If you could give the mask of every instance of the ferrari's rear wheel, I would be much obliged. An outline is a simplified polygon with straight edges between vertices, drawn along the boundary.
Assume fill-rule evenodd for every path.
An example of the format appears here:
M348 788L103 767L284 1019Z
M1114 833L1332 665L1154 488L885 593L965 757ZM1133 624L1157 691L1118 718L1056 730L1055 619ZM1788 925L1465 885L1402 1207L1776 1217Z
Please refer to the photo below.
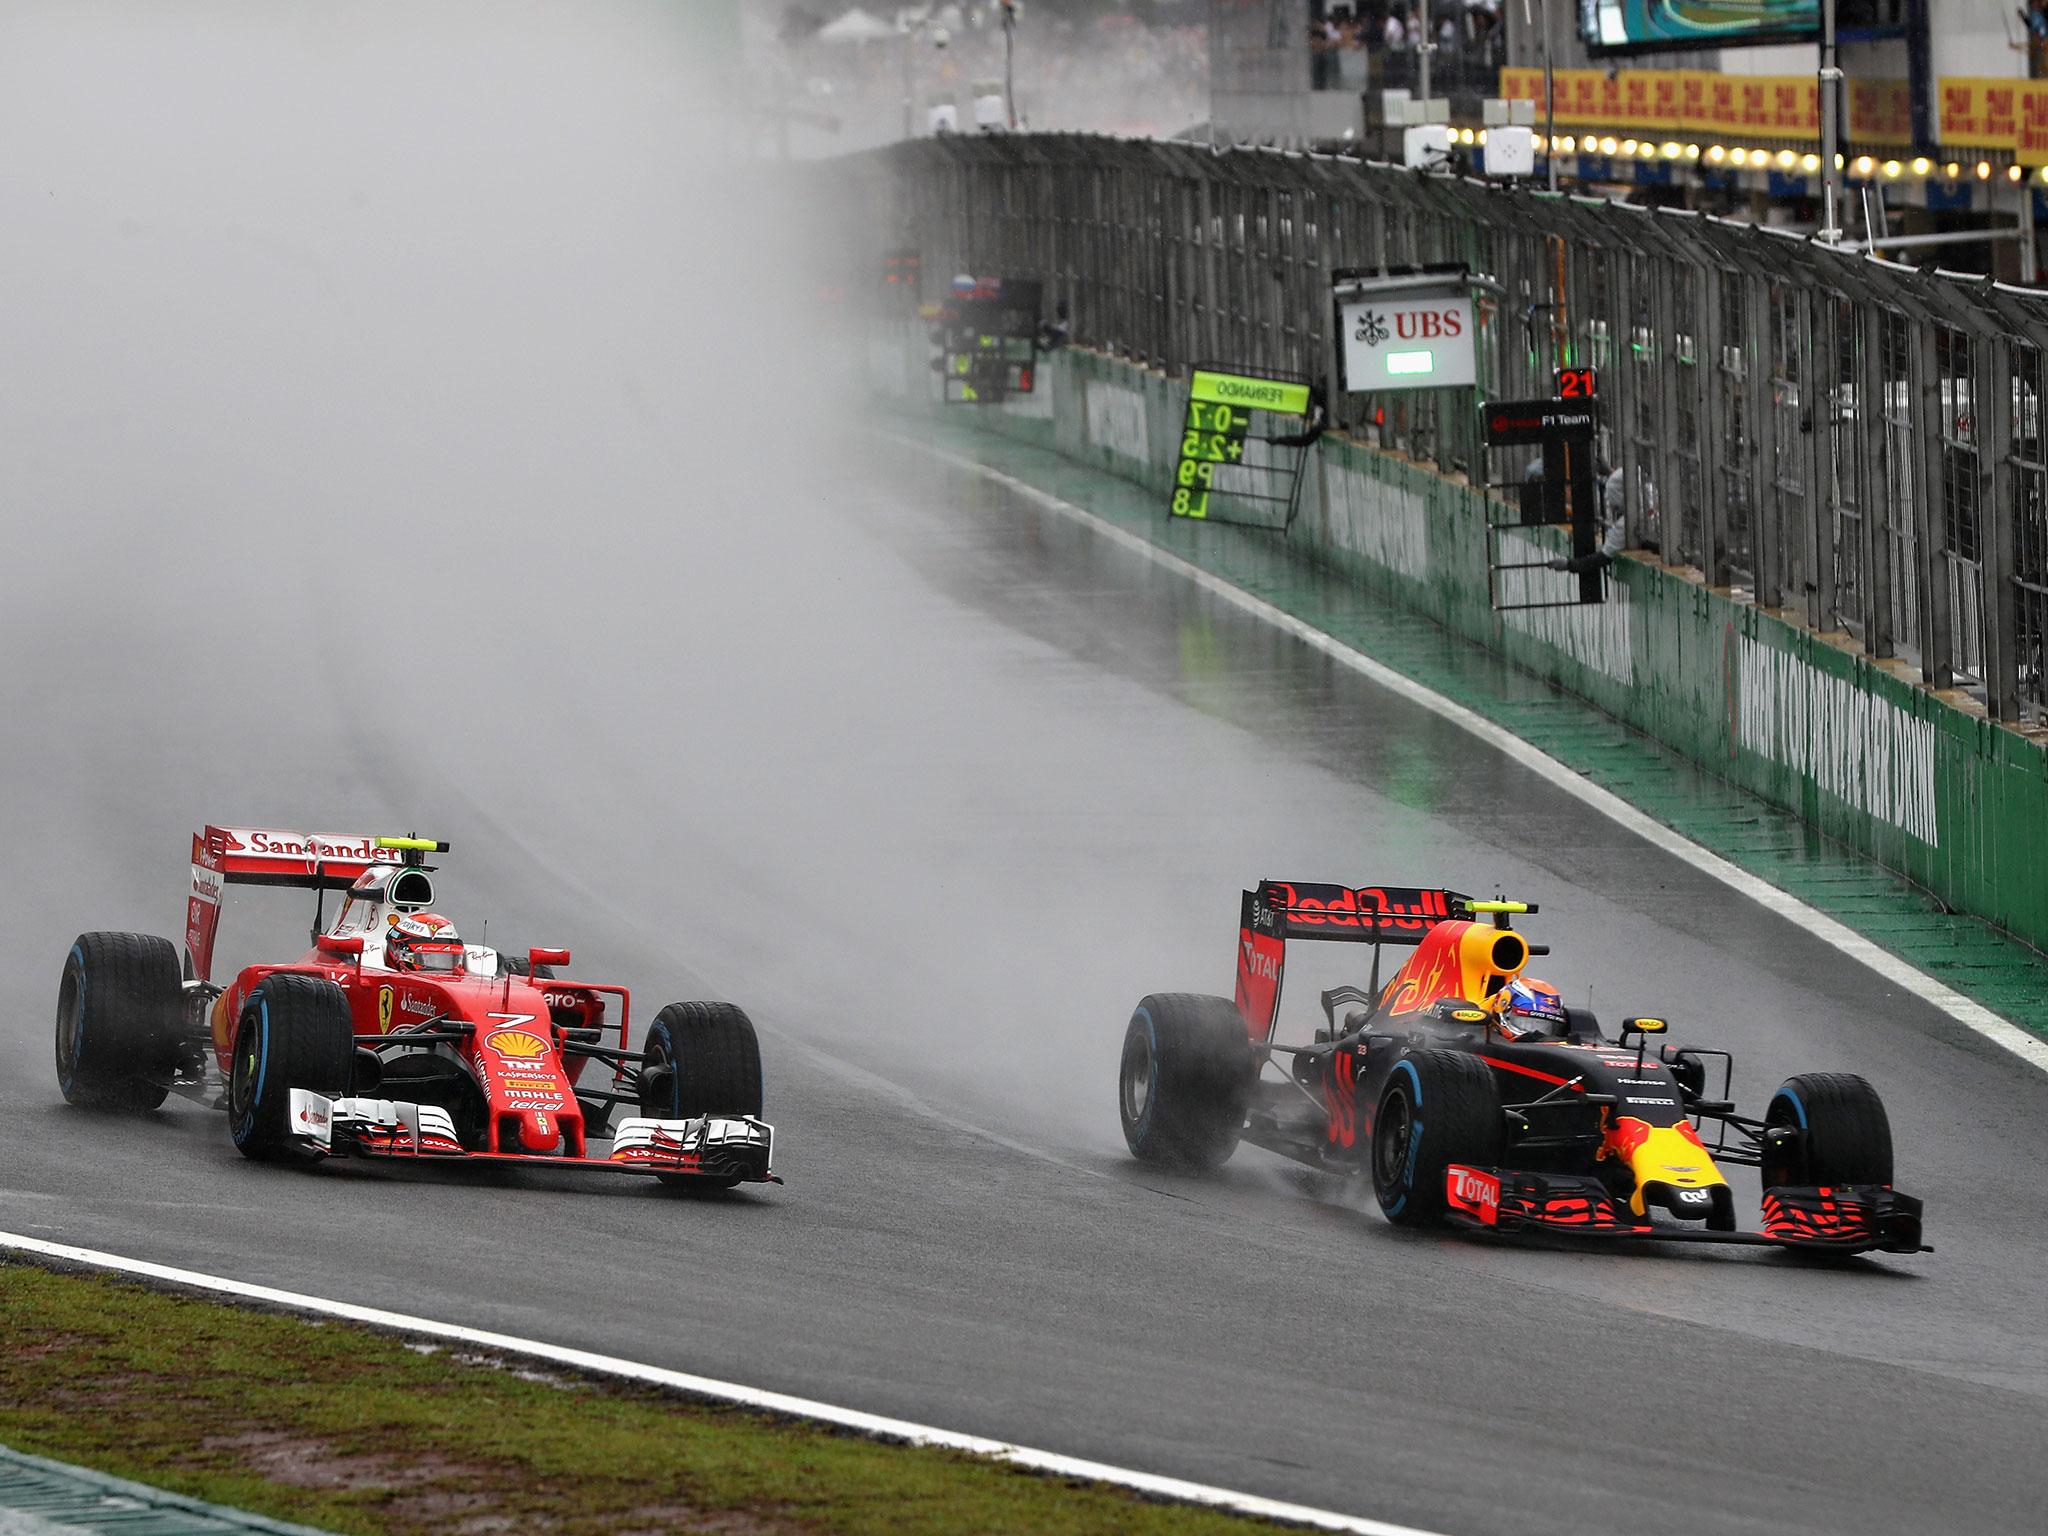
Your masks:
M306 1154L291 1132L290 1100L293 1089L306 1090L330 1099L346 1097L352 1092L355 1057L352 1021L346 997L338 986L324 978L298 974L275 974L265 977L252 991L240 1011L229 1078L228 1108L231 1137L244 1156L265 1161L296 1159Z
M1893 1180L1893 1147L1887 1112L1878 1094L1864 1078L1851 1074L1803 1074L1787 1080L1772 1097L1765 1116L1766 1129L1792 1131L1790 1136L1768 1138L1761 1174L1763 1188L1791 1186L1890 1185Z
M640 1104L643 1115L668 1119L693 1119L701 1116L760 1117L763 1107L763 1078L756 1032L744 1010L728 1003L684 1002L663 1007L648 1030L640 1082ZM718 1177L690 1174L660 1174L663 1183L689 1187L729 1187L741 1181L738 1176Z
M1483 1169L1499 1166L1505 1132L1498 1092L1491 1071L1478 1058L1458 1051L1416 1051L1395 1061L1382 1092L1373 1123L1371 1157L1375 1193L1382 1211L1393 1224L1428 1227L1442 1220L1446 1207L1446 1171L1453 1163Z
M1218 1167L1230 1157L1240 1138L1259 1063L1238 1007L1226 998L1188 994L1156 994L1141 1000L1127 1028L1119 1072L1119 1111L1124 1133L1134 1155L1145 1162L1203 1169Z
M176 947L161 937L126 933L97 932L80 935L67 956L62 975L55 1024L55 1058L61 1090L69 1103L90 1109L138 1113L161 1105L179 1060L179 1034L183 1016L182 968Z

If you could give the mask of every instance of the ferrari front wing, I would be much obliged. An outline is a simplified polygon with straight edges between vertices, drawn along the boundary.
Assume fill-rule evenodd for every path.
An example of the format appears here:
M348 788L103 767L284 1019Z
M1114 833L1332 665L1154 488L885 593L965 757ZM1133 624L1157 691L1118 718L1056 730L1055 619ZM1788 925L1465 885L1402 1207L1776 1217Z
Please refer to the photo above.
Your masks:
M436 1106L361 1097L331 1099L303 1090L292 1091L290 1109L292 1130L301 1148L314 1154L486 1161L633 1174L682 1174L747 1182L782 1182L771 1170L773 1126L752 1116L702 1116L691 1119L626 1118L617 1125L608 1155L573 1157L544 1153L476 1152L463 1147L448 1111Z
M1575 1237L1744 1244L1845 1254L1873 1251L1908 1253L1932 1251L1922 1240L1922 1201L1882 1185L1774 1187L1764 1191L1762 1229L1750 1233L1639 1219L1596 1178L1450 1165L1446 1171L1446 1207L1451 1221L1467 1227L1495 1231L1540 1231Z

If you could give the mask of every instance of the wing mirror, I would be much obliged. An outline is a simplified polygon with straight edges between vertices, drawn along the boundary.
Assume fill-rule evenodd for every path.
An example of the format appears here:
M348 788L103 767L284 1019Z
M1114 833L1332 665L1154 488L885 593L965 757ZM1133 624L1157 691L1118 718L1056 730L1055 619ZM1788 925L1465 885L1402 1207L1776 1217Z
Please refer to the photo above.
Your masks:
M530 974L538 974L541 966L565 966L571 962L571 950L564 948L536 948L529 949L528 956Z
M1668 1032L1669 1022L1661 1018L1649 1017L1632 1017L1622 1021L1620 1027L1622 1043L1626 1044L1631 1034L1643 1037L1654 1034L1662 1034Z
M363 936L359 934L346 935L322 934L317 939L317 949L323 953L339 957L352 957L360 961L365 945Z

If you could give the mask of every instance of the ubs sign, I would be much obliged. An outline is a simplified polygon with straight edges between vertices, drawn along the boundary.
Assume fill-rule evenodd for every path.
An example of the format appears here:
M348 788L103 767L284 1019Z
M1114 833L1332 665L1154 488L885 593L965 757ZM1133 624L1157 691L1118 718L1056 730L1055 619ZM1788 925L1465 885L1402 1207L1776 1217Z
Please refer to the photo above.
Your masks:
M1469 386L1476 384L1474 308L1469 284L1463 275L1436 274L1362 278L1338 283L1333 291L1343 388L1350 392Z

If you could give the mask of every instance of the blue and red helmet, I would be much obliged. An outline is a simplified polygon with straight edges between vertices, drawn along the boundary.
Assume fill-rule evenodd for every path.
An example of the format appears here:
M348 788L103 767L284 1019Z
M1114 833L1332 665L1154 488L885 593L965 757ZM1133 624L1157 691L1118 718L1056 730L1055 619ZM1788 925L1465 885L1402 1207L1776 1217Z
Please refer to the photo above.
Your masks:
M1516 977L1508 985L1508 1013L1512 1018L1525 1021L1532 1026L1540 1025L1548 1032L1566 1024L1566 1011L1559 992L1547 982L1531 978Z

